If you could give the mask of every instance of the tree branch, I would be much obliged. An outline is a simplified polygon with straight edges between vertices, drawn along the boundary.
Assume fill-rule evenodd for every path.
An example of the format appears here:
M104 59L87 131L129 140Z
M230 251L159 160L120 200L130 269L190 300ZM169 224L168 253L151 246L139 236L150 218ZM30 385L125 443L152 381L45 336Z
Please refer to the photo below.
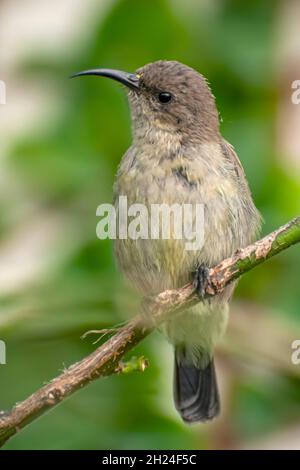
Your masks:
M193 305L200 301L196 293L194 284L190 283L182 288L164 291L151 300L148 306L150 322L145 320L145 314L136 315L126 326L121 328L109 339L91 354L79 362L72 365L60 375L34 393L22 402L17 404L10 412L0 412L0 447L4 444L7 440L41 415L58 404L79 389L87 385L95 379L124 371L121 359L127 352L131 350L165 320L183 309ZM237 251L233 256L224 260L209 271L209 276L204 296L205 298L220 294L226 286L246 272L292 245L300 242L300 216L291 221L255 243ZM142 370L148 365L143 358L142 362L132 363L127 370Z

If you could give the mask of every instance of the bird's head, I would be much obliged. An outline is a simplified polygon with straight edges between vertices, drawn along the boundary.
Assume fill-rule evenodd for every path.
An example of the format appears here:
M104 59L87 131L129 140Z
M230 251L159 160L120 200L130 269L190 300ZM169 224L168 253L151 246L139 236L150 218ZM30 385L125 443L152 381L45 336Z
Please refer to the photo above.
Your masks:
M73 76L94 75L108 77L120 82L127 87L132 117L134 135L142 138L154 132L176 134L179 138L207 142L217 141L219 134L219 118L214 98L205 78L193 69L176 61L158 61L145 65L134 73L130 73L109 69L96 69L84 71Z

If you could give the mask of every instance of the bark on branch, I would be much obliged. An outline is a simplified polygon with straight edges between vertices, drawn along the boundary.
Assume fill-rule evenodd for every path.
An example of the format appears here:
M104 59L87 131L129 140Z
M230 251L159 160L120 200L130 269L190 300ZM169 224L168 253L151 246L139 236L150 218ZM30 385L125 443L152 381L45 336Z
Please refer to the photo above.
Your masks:
M115 373L121 373L124 369L121 360L124 355L131 350L159 325L169 317L182 309L195 304L200 300L196 293L194 284L190 283L178 289L164 291L151 301L147 308L153 321L146 324L144 314L137 315L125 326L121 328L109 339L91 354L68 368L60 375L18 404L8 412L0 412L0 447L10 438L41 415L58 404L79 389L85 386L94 380ZM291 221L255 243L237 251L233 256L224 260L209 271L209 279L205 291L204 297L210 297L222 292L225 286L267 259L277 254L292 245L300 242L300 216ZM131 370L143 370L143 366L139 367L134 366Z

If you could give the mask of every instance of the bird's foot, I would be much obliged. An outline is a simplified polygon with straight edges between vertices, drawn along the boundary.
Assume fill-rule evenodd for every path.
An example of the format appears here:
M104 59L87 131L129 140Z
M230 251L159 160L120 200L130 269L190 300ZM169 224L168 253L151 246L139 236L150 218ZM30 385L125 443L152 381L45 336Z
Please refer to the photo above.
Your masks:
M196 292L201 299L203 299L205 295L208 284L209 276L209 268L202 264L200 265L199 265L197 269L196 269L194 281L195 287Z

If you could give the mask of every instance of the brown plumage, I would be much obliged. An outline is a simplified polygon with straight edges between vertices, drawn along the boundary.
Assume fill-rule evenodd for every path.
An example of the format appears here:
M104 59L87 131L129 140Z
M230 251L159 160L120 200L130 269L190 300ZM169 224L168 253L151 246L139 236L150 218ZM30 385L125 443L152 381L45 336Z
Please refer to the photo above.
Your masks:
M112 73L111 77L127 85L132 119L133 143L120 162L114 189L116 207L119 195L127 196L128 204L141 203L148 207L152 204L204 204L204 246L198 251L186 251L185 240L161 239L116 240L115 249L120 268L135 287L145 296L156 294L165 289L178 287L191 280L198 265L210 267L216 264L240 247L244 247L255 239L260 226L260 216L253 202L243 169L231 145L222 138L219 128L219 118L214 98L205 78L193 69L175 61L158 61L140 68L135 74ZM229 299L233 290L233 285L226 288L223 294L210 301L204 301L169 321L165 328L168 337L175 348L175 362L174 395L176 407L186 422L204 421L215 417L219 410L219 401L213 362L213 349L226 328ZM97 74L109 76L107 71L100 70Z

